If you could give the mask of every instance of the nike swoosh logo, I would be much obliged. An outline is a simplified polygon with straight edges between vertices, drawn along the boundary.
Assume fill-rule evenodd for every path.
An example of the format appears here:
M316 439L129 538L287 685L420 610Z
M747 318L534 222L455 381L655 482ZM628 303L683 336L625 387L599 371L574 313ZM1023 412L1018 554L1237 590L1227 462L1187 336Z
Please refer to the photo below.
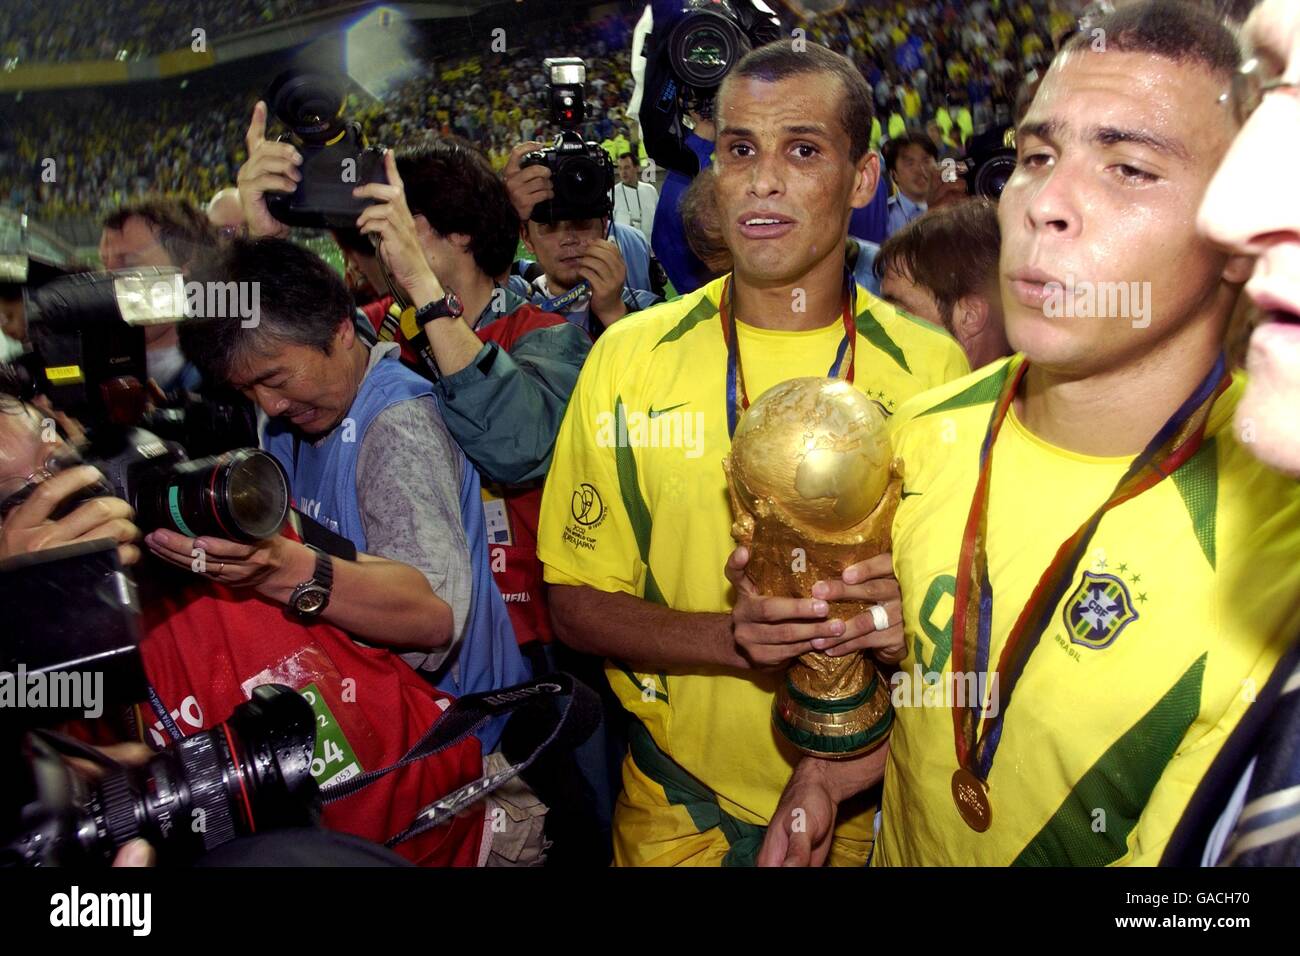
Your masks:
M689 404L689 402L678 403L678 404L656 410L651 406L648 411L648 417L652 419L675 409L682 407L687 404Z

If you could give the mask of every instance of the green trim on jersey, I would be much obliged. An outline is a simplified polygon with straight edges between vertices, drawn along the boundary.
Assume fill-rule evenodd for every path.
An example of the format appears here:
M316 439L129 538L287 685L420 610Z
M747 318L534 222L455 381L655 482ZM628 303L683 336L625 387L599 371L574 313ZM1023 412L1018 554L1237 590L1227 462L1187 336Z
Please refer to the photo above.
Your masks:
M642 496L637 478L635 458L631 448L626 442L628 432L625 407L619 394L615 401L616 432L615 457L621 496L635 537L642 562L646 568L644 599L666 607L667 602L659 589L649 564L652 523L651 514Z
M932 414L983 404L987 404L995 402L1004 384L1010 368L1010 362L1003 362L998 368L960 392L932 407L916 415L917 418Z
M662 788L669 804L683 807L700 834L717 828L727 841L729 849L721 862L722 867L754 866L766 832L765 827L749 823L731 815L722 808L714 791L662 751L643 723L636 718L628 722L629 753L633 761L643 774Z
M1216 438L1206 438L1200 449L1171 476L1190 515L1197 540L1211 567L1216 567L1216 531L1218 472L1218 460Z
M658 340L651 350L657 349L660 345L678 340L700 323L706 321L719 314L718 308L706 296L702 296L700 302L684 315L678 323Z
M904 352L890 337L869 307L861 310L856 319L857 332L872 345L887 355L907 373L911 375L911 370L907 362Z
M937 333L948 339L956 343L957 341L950 331L927 320L918 317L902 309L901 307L893 305L894 313L899 317L907 320L929 331Z
M611 658L610 663L626 676L643 695L647 688L644 682L638 679L637 674L625 663ZM666 704L670 703L667 691L667 678L665 674L660 674L659 677L664 688L662 692L657 688L650 689L654 698Z
M1013 861L1014 866L1102 866L1120 860L1128 851L1127 841L1169 761L1200 710L1202 685L1207 657L1204 653L1134 726L1116 741L1080 779L1052 817Z

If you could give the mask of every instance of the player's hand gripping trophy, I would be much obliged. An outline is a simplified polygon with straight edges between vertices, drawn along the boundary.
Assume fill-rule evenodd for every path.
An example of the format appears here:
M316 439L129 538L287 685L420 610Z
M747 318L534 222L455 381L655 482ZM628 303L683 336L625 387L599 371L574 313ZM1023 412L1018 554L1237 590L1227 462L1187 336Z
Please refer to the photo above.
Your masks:
M733 537L751 551L747 572L761 594L808 598L816 581L839 578L845 567L890 550L892 520L901 496L901 461L892 460L885 418L879 407L848 382L822 378L797 378L770 388L743 413L733 437L731 452L724 461L734 516ZM809 651L791 664L776 696L772 717L781 734L803 753L835 758L855 756L883 742L893 724L889 687L862 651L835 657ZM870 610L868 603L846 601L831 603L831 617L847 619Z

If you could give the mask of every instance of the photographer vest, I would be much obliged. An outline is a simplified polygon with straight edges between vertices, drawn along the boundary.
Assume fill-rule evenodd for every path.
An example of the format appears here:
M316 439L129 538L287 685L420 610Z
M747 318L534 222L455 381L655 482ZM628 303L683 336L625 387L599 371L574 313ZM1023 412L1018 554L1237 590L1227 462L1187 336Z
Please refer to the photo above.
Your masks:
M357 489L357 462L368 427L383 410L399 402L434 398L431 384L389 354L374 364L364 379L343 423L318 443L302 442L286 420L272 419L264 431L262 445L278 459L287 472L295 503L300 507L310 500L313 518L354 543L359 551L367 551L367 540L359 508ZM472 566L472 598L464 634L442 669L429 677L439 689L458 695L486 691L520 682L530 677L530 670L518 649L507 611L491 574L479 479L475 468L458 451L460 470L459 506ZM483 741L485 752L495 746L495 735Z

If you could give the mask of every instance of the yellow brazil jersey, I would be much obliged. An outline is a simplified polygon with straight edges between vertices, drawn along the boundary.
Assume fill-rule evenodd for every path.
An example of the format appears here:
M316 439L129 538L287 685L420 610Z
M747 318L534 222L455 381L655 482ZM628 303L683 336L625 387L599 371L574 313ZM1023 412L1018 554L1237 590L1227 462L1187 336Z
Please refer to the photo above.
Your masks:
M692 293L617 322L598 339L584 366L557 437L541 509L538 550L547 581L629 593L683 611L726 612L734 601L722 569L734 545L730 532L732 519L722 462L729 449L725 396L726 354L718 308L722 279ZM795 755L777 745L769 715L778 675L752 672L694 673L636 673L624 662L608 661L606 675L623 704L642 722L658 747L712 790L725 813L758 826L767 823L792 768ZM969 367L957 343L939 328L907 316L858 287L855 383L889 412L920 391L964 375ZM741 363L750 398L791 377L827 375L844 334L838 321L814 331L778 332L738 324ZM867 828L859 821L859 838L866 839Z
M894 565L902 592L907 654L894 681L895 716L874 865L1155 865L1199 780L1300 625L1300 486L1259 464L1233 437L1230 420L1245 383L1239 376L1214 403L1201 449L1172 476L1105 514L1008 703L989 677L951 678L954 596L961 539L977 481L979 451L999 389L1014 360L1004 360L911 401L891 422L895 453L904 459L904 496L894 524ZM1132 458L1090 458L1044 443L1016 419L1013 406L994 446L986 553L993 598L990 660L996 662L1013 623L1057 549L1110 495ZM992 825L982 834L969 828L956 811L950 788L956 762L951 706L976 686L998 691L991 701L1005 716L988 783Z

